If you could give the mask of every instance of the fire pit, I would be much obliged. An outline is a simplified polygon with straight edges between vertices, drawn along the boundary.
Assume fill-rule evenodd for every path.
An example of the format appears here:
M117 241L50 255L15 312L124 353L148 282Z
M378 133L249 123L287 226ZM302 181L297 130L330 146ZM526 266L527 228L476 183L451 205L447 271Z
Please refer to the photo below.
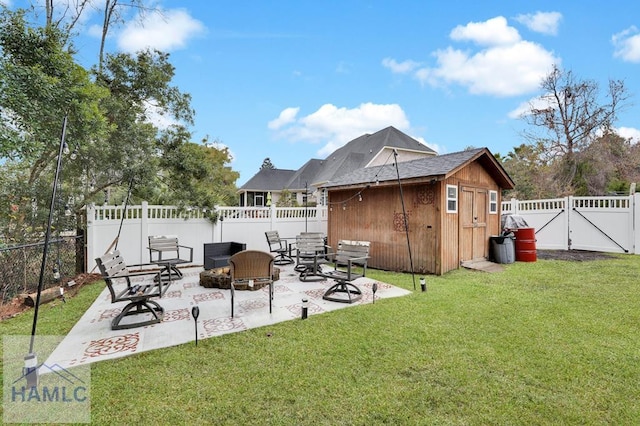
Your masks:
M223 267L202 271L200 274L200 285L206 288L211 288L230 289L231 283L230 271L229 267ZM249 286L247 282L239 282L235 284L235 290L246 290L255 291L261 289L268 283L257 280L253 282L253 286ZM273 280L278 281L280 273L280 268L274 268Z

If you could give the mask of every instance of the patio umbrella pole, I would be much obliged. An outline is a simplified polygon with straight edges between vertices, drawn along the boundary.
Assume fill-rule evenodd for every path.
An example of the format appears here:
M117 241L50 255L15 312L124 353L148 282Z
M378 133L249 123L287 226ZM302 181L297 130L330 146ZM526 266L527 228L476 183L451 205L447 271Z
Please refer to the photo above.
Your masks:
M416 290L416 285L412 254L409 236L408 223L408 219L406 213L405 205L404 200L403 191L400 178L398 165L397 158L397 150L394 148L393 150L394 160L400 192L401 201L402 205L403 212L403 216L407 241L410 263L410 267L412 276L413 284L413 289Z
M25 358L25 368L24 373L27 379L27 383L29 387L36 387L38 384L37 357L34 351L34 346L41 295L44 283L44 276L48 255L48 249L51 232L58 182L60 174L62 156L65 143L67 116L65 115L63 122L56 168L54 180L52 188L52 193L47 227L45 237L42 260L34 312L30 341L29 352Z

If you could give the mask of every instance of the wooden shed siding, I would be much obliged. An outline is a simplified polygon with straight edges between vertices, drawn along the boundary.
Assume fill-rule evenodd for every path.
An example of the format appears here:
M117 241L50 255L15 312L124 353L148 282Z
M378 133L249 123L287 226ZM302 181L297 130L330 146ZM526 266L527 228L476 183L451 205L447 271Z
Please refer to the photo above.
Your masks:
M442 195L441 209L442 223L442 239L441 266L439 274L442 274L451 270L459 268L460 260L458 249L459 233L459 213L447 213L446 202L446 185L452 185L459 186L459 181L455 178L449 178L441 182L440 191Z
M329 196L330 207L328 226L328 234L329 244L334 246L341 239L366 240L371 242L369 265L374 268L397 271L411 271L411 266L405 228L404 229L402 202L398 186L374 187L362 192L362 201L358 201L357 190L330 191ZM431 182L403 186L405 205L409 223L409 238L415 272L437 274L439 239L439 218L436 212L440 202L436 184Z
M481 166L478 162L473 162L453 176L459 179L460 184L475 187L484 188L488 190L496 191L498 195L498 212L495 214L489 214L488 207L488 197L487 200L486 212L487 218L487 226L488 236L493 235L498 235L500 232L500 215L501 189L485 168ZM489 245L487 236L487 246Z
M500 234L500 214L489 214L488 207L489 191L497 191L499 209L502 189L481 163L473 161L443 180L435 181L428 177L405 180L402 185L409 226L409 237L413 262L413 270L417 273L430 273L440 275L460 267L462 255L473 257L489 255L489 236ZM330 208L328 222L328 234L329 244L335 246L340 239L365 240L371 242L371 258L369 264L372 268L397 271L410 271L411 267L405 229L402 221L403 213L399 187L395 182L372 186L362 191L362 201L358 200L357 193L363 188L329 190ZM446 213L446 184L458 187L458 213ZM469 206L475 206L476 211L461 214L462 202L462 191L466 191L464 202ZM476 215L481 226L465 226L463 234L462 219L475 221Z

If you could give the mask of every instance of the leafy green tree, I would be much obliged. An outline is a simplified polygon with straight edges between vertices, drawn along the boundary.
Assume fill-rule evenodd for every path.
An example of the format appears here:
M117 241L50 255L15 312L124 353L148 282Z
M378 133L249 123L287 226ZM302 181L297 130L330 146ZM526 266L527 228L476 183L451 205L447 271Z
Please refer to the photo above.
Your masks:
M499 158L503 166L516 185L514 189L503 194L507 197L511 197L521 199L538 199L551 197L555 197L555 189L553 183L553 168L544 158L544 146L540 143L536 144L522 144L516 147L505 156Z
M613 132L608 132L599 137L583 152L578 155L579 168L576 180L579 184L576 195L607 195L613 193L628 193L631 182L638 182L640 178L640 147L631 143Z
M11 226L2 226L4 233L11 233L14 241L39 235L48 206L64 116L68 118L65 137L70 152L62 159L62 172L58 193L61 199L58 203L60 209L71 209L82 219L82 207L89 203L121 203L126 198L129 182L133 183L132 202L143 199L166 199L188 206L227 204L235 200L235 181L239 176L228 167L229 153L226 149L213 149L190 143L191 134L186 127L194 123L190 96L171 84L175 72L167 53L150 50L129 54L118 53L105 55L101 66L88 71L75 62L68 38L70 28L52 21L43 27L33 27L26 23L25 11L13 12L3 8L0 13L0 157L6 166L0 170L0 194L7 195L0 202L2 224L14 221ZM159 114L166 116L173 124L165 128L154 124L154 117Z
M161 159L161 168L164 172L161 181L162 185L157 185L155 194L147 199L163 204L173 204L183 207L194 207L203 208L212 213L217 205L233 205L237 203L236 187L235 183L239 177L239 173L232 170L229 164L231 160L229 149L218 144L199 144L187 142L171 147L165 147L164 155ZM170 145L174 145L170 142L177 139L176 134L168 138L166 134L161 140ZM189 136L185 133L183 137Z
M12 239L26 238L27 234L40 232L50 198L51 188L60 142L64 117L68 117L65 140L69 146L77 147L90 135L99 135L105 132L106 123L99 107L101 100L108 96L108 92L92 83L88 72L76 63L70 53L62 48L64 35L54 27L34 28L27 26L23 11L13 12L3 9L0 14L0 108L2 119L0 123L0 156L8 167L3 168L1 181L7 186L2 190L8 193L12 211L20 212L19 218L22 228L21 232L10 232ZM12 230L13 226L6 226L4 230ZM73 173L67 169L68 177Z

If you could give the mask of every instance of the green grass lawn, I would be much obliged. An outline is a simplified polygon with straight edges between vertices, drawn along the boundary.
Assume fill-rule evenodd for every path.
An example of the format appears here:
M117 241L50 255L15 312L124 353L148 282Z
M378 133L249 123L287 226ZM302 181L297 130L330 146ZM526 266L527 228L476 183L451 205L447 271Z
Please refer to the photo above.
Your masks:
M590 262L542 261L506 265L505 272L492 274L459 269L440 277L427 277L428 290L400 298L386 299L370 304L200 341L198 346L190 344L93 364L91 372L91 409L93 424L208 424L227 425L446 424L640 424L640 296L638 290L640 256L628 255ZM39 313L38 334L65 335L104 286L96 283L86 287L63 307L44 306ZM30 334L32 312L0 323L1 334ZM369 270L370 277L413 290L412 275Z

